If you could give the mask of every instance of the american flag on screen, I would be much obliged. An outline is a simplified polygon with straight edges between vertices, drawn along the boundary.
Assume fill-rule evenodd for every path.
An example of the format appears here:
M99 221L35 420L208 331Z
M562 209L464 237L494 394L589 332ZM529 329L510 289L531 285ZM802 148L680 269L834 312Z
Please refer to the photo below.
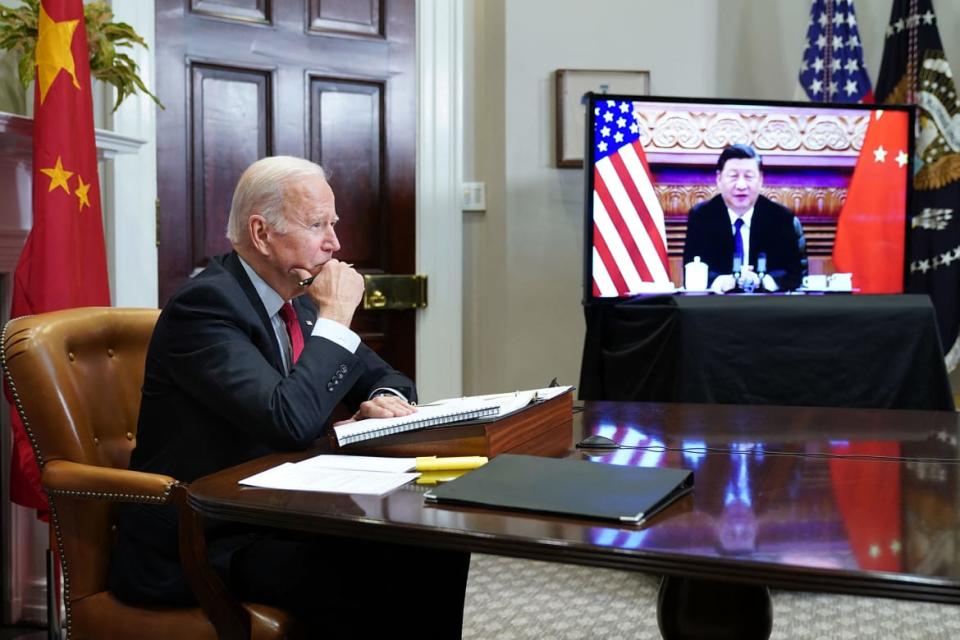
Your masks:
M594 114L594 159L592 279L594 296L612 297L638 292L644 289L642 283L670 283L663 210L655 193L650 171L640 141L640 128L633 113L633 105L630 101L606 100L596 102Z
M873 99L869 77L864 67L861 43L855 13L853 0L813 0L804 53L799 74L799 82L806 96L813 102L872 103Z

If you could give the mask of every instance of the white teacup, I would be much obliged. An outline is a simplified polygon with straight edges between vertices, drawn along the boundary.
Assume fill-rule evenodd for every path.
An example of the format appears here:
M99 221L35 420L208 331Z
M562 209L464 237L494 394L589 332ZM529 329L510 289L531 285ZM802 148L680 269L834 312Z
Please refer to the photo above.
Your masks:
M829 276L827 287L833 291L852 291L852 273L835 273Z
M802 285L805 289L814 290L823 290L827 288L827 276L823 274L811 274L803 277Z

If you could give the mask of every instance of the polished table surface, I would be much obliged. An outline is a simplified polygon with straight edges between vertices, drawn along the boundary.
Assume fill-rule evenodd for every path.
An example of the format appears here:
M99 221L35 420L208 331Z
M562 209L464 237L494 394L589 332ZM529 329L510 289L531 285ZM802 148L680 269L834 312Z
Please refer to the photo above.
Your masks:
M205 516L274 527L534 559L641 571L673 576L752 585L960 603L960 476L958 472L960 421L954 412L617 402L590 402L575 416L574 441L595 432L636 448L588 453L571 449L570 455L614 464L692 468L696 478L694 492L643 525L634 526L544 515L425 504L421 490L412 484L385 496L354 496L240 487L237 480L280 463L307 457L318 451L269 456L199 479L189 486L189 504Z

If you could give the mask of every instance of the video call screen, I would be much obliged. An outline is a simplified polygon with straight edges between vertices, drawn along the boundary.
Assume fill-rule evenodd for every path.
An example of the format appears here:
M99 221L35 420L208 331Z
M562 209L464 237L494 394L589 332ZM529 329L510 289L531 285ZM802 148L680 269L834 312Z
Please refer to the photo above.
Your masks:
M881 105L827 105L807 103L736 101L586 94L586 105L585 299L630 297L645 293L668 293L684 286L683 256L690 210L701 203L726 203L718 181L717 162L724 149L735 144L750 146L760 158L759 197L787 209L799 222L805 242L804 283L791 282L779 291L829 292L832 286L849 293L898 293L903 292L911 168L913 115L909 107ZM735 267L715 258L710 273L729 273ZM751 233L758 245L764 241L755 226ZM718 229L716 243L731 242L723 233Z

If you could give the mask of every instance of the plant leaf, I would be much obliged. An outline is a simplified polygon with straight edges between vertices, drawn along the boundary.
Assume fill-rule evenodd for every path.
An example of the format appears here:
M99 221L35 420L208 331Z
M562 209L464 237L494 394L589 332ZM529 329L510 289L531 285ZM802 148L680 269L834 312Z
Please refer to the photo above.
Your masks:
M147 94L159 107L164 108L158 98L149 91L139 75L139 68L135 61L125 54L118 53L118 49L132 49L135 45L147 48L146 42L130 25L122 22L113 22L113 11L106 2L99 0L84 5L84 21L90 55L90 67L92 76L116 87L117 97L114 107L114 112L126 97L138 93ZM15 8L0 6L0 49L12 51L19 56L18 75L25 88L35 77L35 51L40 0L22 0L23 5Z

